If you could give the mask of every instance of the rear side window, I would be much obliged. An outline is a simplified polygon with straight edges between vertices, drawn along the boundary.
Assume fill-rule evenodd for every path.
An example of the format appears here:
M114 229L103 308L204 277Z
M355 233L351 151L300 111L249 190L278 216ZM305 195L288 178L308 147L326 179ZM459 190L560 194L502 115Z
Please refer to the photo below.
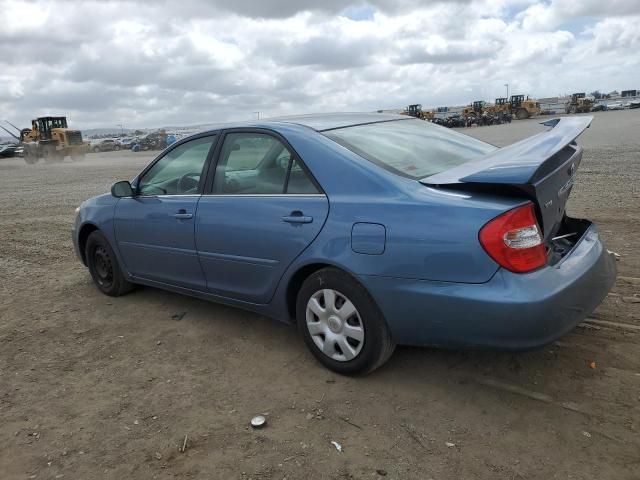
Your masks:
M286 146L276 138L266 134L258 133L229 133L225 137L216 169L212 194L251 195L296 194L314 194L319 192L304 170Z
M366 159L392 172L412 179L421 179L444 171L496 150L496 147L443 127L421 120L400 120L341 128L324 132L324 135Z

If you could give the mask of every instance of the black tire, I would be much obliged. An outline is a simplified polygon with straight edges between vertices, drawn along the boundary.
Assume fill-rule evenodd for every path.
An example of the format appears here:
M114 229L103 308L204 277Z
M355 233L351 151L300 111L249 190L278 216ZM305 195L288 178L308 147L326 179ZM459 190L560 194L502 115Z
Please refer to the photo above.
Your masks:
M105 236L99 231L96 230L90 234L87 240L85 248L85 256L87 264L95 285L104 294L115 297L123 295L130 292L135 286L126 279L118 263L117 258Z
M35 164L39 161L38 156L32 152L29 148L25 147L23 151L23 157L26 163L30 165Z
M114 146L114 150L117 151L121 150L120 149L120 147L121 146L118 145Z
M381 366L388 360L395 348L389 329L381 312L373 299L363 286L348 274L335 268L324 268L310 275L304 282L298 293L296 305L296 315L298 328L307 346L319 362L329 369L344 375L355 375L369 373ZM307 305L311 298L323 289L332 289L343 295L355 306L364 332L363 344L357 355L351 360L335 360L324 353L315 343L307 326Z
M56 150L55 146L51 145L46 145L42 151L45 162L50 163L59 163L63 161L64 157L62 153Z

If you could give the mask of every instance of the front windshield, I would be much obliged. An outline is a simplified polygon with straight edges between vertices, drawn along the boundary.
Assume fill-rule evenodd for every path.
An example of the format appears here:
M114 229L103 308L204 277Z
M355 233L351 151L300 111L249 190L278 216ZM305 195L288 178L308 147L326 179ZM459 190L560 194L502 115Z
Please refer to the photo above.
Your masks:
M496 147L443 127L421 120L408 120L407 119L347 127L326 131L324 135L366 159L390 171L409 178L420 179L442 172L493 151Z

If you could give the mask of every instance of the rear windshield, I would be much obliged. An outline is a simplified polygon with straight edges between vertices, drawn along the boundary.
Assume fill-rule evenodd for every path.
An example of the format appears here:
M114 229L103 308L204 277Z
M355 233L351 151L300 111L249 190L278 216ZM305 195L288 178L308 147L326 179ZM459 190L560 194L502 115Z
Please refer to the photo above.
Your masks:
M346 127L323 132L324 135L364 158L396 174L415 179L421 179L439 173L496 150L494 146L475 139L471 137L425 121L417 120L401 120Z

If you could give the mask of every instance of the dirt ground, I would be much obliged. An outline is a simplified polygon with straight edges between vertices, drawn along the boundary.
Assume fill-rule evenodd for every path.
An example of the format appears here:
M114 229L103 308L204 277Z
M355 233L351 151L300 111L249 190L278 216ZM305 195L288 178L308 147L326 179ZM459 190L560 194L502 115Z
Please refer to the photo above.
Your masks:
M420 348L399 348L386 366L364 378L343 378L324 369L309 354L293 328L239 310L148 288L114 299L99 294L84 267L74 258L70 236L75 207L87 197L107 191L114 180L132 178L152 156L127 152L88 155L83 162L28 166L21 159L0 160L0 479L144 479L153 478L260 479L639 479L640 475L640 205L640 110L596 113L592 127L581 138L585 153L568 212L597 221L609 248L619 254L619 279L612 293L587 322L556 343L529 353L439 351ZM506 125L465 129L466 133L502 146L541 130L535 119ZM266 414L268 427L254 431L248 426L252 415ZM340 453L331 442L342 445Z

